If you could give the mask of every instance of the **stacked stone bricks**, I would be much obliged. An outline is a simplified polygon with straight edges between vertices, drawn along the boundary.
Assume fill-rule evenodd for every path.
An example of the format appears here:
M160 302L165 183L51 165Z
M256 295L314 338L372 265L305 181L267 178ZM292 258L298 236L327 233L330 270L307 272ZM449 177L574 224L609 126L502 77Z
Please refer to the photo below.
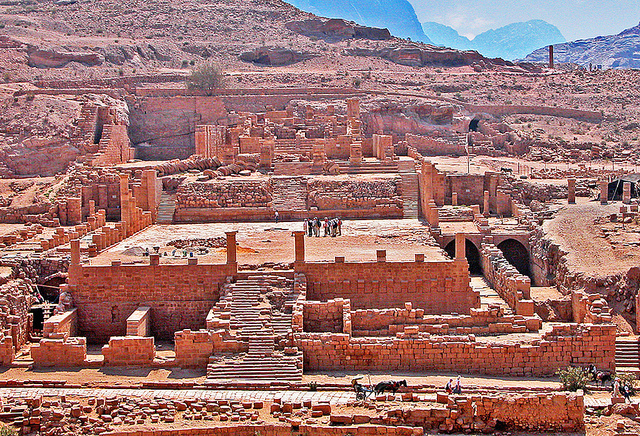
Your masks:
M149 337L123 336L125 337L111 337L108 345L103 346L102 351L104 358L104 364L110 366L148 366L152 364L155 357L155 352L154 337Z
M179 187L176 204L178 208L216 208L269 207L272 199L271 190L268 184L264 182L252 181L215 181L217 182L183 184Z
M353 209L402 208L403 204L401 195L398 191L398 181L386 179L376 180L339 180L313 179L308 182L308 191L309 205L314 206L321 210L348 210Z
M85 365L86 356L86 339L82 337L71 337L66 339L43 339L37 344L31 345L31 356L36 366L77 367Z

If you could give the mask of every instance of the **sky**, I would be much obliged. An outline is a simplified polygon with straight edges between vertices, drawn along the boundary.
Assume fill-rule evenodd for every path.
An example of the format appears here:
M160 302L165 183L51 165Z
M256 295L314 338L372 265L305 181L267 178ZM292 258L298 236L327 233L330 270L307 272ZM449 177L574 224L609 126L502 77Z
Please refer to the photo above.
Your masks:
M462 35L472 38L478 34L490 29L494 29L511 23L536 19L541 19L555 25L569 41L619 33L623 30L637 25L640 21L640 0L438 0L410 0L421 22L433 21L453 27Z

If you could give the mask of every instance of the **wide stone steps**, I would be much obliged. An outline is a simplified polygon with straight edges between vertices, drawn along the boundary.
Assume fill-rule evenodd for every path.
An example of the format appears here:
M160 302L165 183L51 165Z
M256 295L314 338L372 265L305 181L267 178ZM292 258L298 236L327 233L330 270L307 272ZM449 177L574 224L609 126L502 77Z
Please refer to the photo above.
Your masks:
M640 374L640 342L636 339L616 339L616 350L615 354L616 372L622 372Z
M276 275L244 275L237 277L236 282L225 285L225 305L230 313L229 326L236 338L247 345L247 352L236 358L222 358L218 356L211 356L207 371L207 378L217 380L253 380L268 381L289 380L300 381L302 376L302 355L284 356L276 351L276 338L280 339L291 331L291 315L278 313L275 317L272 311L277 310L271 304L266 295L270 288L285 289L293 285L293 279Z
M306 180L302 177L274 177L272 180L273 191L272 198L272 207L280 213L291 211L307 211L307 193Z
M401 173L402 180L401 185L403 201L403 215L405 219L418 219L419 201L419 196L418 177L416 173Z
M380 173L389 174L398 173L398 165L394 163L385 164L377 162L363 162L359 165L350 165L347 161L341 162L343 161L337 163L341 174L375 174Z
M299 366L295 358L259 357L254 357L248 356L241 360L235 360L217 361L212 356L207 372L207 378L211 380L231 380L235 381L239 380L262 381L301 381L302 377L302 370Z
M172 224L174 219L176 197L175 194L170 194L163 192L161 196L159 205L158 209L157 224Z

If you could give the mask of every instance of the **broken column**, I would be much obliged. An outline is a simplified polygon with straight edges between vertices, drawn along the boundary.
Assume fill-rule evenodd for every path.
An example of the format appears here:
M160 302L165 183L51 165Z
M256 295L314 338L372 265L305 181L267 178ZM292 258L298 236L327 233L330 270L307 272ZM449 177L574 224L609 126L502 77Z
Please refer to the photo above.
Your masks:
M294 231L293 233L295 240L295 262L298 263L298 262L303 263L305 262L305 241L304 243L305 231Z
M121 221L131 222L130 208L129 183L129 176L126 174L120 174L120 192L121 214Z
M549 67L550 69L554 69L554 47L553 45L549 45L548 49L549 51Z
M71 241L70 240L71 258L71 264L74 265L80 265L80 241L79 239L75 239Z
M386 262L386 250L382 249L376 251L376 256L377 262Z
M575 204L576 200L576 194L575 196L576 190L576 179L574 178L570 178L567 180L568 186L568 203L571 204Z
M483 202L483 213L486 218L490 215L490 206L489 204L490 200L490 196L489 191L484 191Z
M458 194L457 192L453 192L452 195L452 206L458 206Z
M227 265L237 264L237 252L236 239L237 231L226 232L226 238L227 260Z
M623 185L623 203L626 204L630 204L631 202L631 183L629 182L624 182Z
M465 234L461 233L455 234L455 260L462 260L466 259L466 239Z
M600 181L600 203L605 206L608 202L608 182L606 181Z

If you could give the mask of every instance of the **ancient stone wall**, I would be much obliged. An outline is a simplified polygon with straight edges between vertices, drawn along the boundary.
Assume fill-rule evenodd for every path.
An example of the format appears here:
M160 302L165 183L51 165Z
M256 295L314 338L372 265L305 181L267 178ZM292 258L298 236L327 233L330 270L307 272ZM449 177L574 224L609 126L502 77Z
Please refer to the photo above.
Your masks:
M85 365L86 355L86 339L83 337L71 337L64 339L41 339L39 343L31 346L31 356L36 366L54 367L76 367Z
M536 316L505 315L500 307L491 305L486 308L477 308L471 309L471 315L426 315L423 309L416 309L407 303L404 308L355 310L351 312L352 336L366 337L381 336L394 336L398 333L418 332L442 335L453 334L457 335L502 334L532 332L539 331L542 325L541 320Z
M307 184L308 190L308 207L317 207L319 211L347 210L360 209L397 209L402 210L403 204L401 194L398 189L399 179L361 180L330 180L324 179L310 179Z
M246 208L269 207L272 199L272 189L270 185L267 181L245 181L234 180L230 181L215 181L204 183L192 183L182 184L178 190L176 200L176 209L189 208Z
M343 333L343 325L345 301L342 298L325 302L309 301L304 302L303 308L304 324L304 332L322 332Z
M91 342L105 342L112 336L125 336L128 317L140 306L147 306L151 308L151 335L164 339L173 339L174 332L187 328L197 330L204 326L207 313L219 297L219 285L225 281L226 277L235 274L235 265L138 265L100 266L85 265L71 267L69 274L69 290L78 309L79 325L79 332Z
M438 314L455 312L468 314L473 307L479 307L479 294L471 289L467 263L455 261L444 261L440 262L377 262L349 263L337 262L296 264L295 271L306 274L308 286L307 296L308 300L325 301L338 298L349 299L354 309L405 307L405 302L410 302L416 308L424 309L426 313Z
M151 366L155 357L155 352L154 337L122 336L124 337L110 337L108 345L102 346L102 353L104 357L104 366Z
M482 243L480 253L480 258L483 274L486 279L497 292L517 314L523 315L532 316L534 312L534 305L530 295L531 282L530 278L521 274L508 262L499 248L492 244Z
M418 152L425 155L436 156L462 156L466 155L465 144L460 142L456 137L438 138L409 134L406 135L406 140L409 146L413 148Z
M512 344L485 342L476 342L475 336L434 336L415 332L399 334L395 337L375 338L355 338L345 334L294 333L294 343L304 354L304 371L336 370L349 371L441 371L495 375L528 376L551 376L559 369L572 365L594 364L599 368L613 370L615 366L615 325L572 324L555 326L538 341L527 344Z

